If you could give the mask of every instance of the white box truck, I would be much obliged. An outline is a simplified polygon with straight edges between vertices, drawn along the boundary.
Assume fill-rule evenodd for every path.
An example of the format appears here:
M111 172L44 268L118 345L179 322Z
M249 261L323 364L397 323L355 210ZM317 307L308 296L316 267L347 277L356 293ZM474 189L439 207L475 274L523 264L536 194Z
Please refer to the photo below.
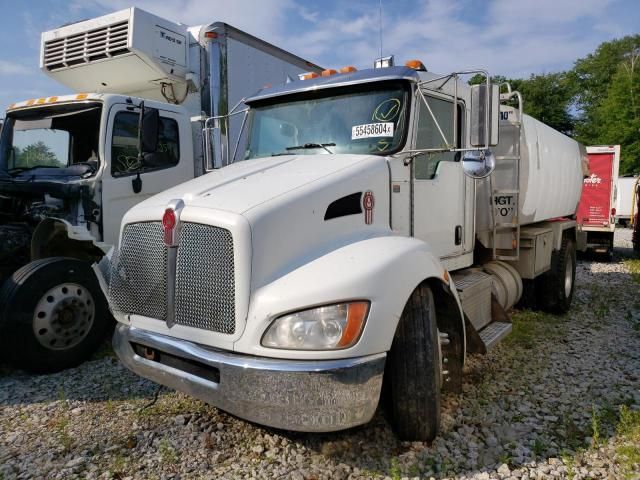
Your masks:
M635 210L636 199L635 196L635 192L640 181L640 176L626 175L618 178L617 189L616 209L615 214L616 223L624 227L626 227L633 223L632 221Z
M95 267L118 324L114 336L114 350L126 367L149 379L190 394L245 419L283 429L317 432L340 430L370 421L383 391L389 391L393 425L401 438L427 441L435 436L439 428L441 387L459 392L466 352L485 352L509 333L512 327L507 311L524 294L535 294L541 307L557 311L569 310L574 290L576 225L574 218L582 187L585 147L523 113L520 94L486 84L470 87L460 79L471 71L439 75L427 71L419 60L395 67L390 57L375 63L381 68L328 70L285 85L265 89L247 100L247 147L235 163L206 178L196 179L150 198L129 210L123 219L119 246Z
M221 22L191 27L160 18L135 7L42 33L41 70L78 94L50 96L15 103L9 107L0 139L0 281L4 281L0 296L0 350L16 365L34 371L54 371L77 363L89 354L113 324L90 266L116 242L122 216L131 206L159 192L223 165L204 162L202 134L206 119L229 114L236 104L268 83L279 84L307 71L321 71L316 65ZM213 141L217 151L233 150L238 143L242 118L238 114L222 125ZM140 119L145 119L142 138L138 138Z
M577 213L578 232L577 237L577 246L579 251L584 252L591 251L597 253L604 254L610 259L613 253L615 225L616 205L618 193L617 187L618 183L620 156L620 145L612 145L610 146L588 146L587 150L589 161L589 175L584 180L584 185Z

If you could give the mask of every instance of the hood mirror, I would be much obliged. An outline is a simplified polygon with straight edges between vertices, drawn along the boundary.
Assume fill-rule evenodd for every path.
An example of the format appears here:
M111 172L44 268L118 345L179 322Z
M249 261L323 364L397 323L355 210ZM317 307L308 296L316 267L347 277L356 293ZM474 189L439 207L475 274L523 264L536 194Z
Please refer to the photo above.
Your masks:
M487 149L488 150L473 150L464 152L462 160L462 167L465 174L471 178L478 179L482 179L487 177L495 170L495 157L491 151Z

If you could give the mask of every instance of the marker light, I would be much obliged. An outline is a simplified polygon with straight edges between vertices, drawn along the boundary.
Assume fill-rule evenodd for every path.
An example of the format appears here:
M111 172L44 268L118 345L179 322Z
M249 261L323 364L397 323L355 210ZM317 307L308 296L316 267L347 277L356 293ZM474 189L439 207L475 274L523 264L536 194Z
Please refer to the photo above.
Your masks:
M82 93L77 95L76 95L75 99L78 100L83 100L89 97L87 93Z
M264 347L300 350L325 350L349 348L357 342L362 332L369 310L369 302L363 301L346 303L324 306L285 315L275 320L266 331L261 342Z
M344 74L345 73L349 73L357 71L357 69L353 66L345 66L340 69L340 73Z
M338 72L334 69L326 69L322 71L321 74L322 77L327 77L335 74Z
M319 76L317 73L313 72L307 72L309 73L299 74L298 76L300 80L307 80L319 77Z
M217 32L209 31L207 32L204 33L205 38L212 39L218 38L218 34Z
M405 63L405 66L419 71L427 71L426 67L424 65L420 60L417 60L413 59L415 60L410 60Z

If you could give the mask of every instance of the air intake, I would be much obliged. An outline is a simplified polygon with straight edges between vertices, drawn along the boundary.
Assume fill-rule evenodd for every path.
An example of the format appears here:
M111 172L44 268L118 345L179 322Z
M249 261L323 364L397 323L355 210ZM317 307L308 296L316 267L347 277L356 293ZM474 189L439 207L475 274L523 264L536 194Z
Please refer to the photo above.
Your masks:
M68 67L80 65L117 56L131 52L128 48L128 41L129 25L128 21L122 21L92 30L48 41L44 43L43 63L46 70L53 71Z

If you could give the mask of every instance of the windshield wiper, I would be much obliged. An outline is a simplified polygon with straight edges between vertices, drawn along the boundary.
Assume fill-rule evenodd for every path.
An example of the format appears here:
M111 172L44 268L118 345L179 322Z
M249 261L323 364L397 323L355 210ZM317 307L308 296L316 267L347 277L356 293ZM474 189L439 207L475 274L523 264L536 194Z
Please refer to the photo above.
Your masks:
M333 143L305 143L305 144L297 146L287 147L286 149L287 151L291 150L302 149L323 148L325 150L330 154L334 153L326 147L330 146L334 146L337 144Z

